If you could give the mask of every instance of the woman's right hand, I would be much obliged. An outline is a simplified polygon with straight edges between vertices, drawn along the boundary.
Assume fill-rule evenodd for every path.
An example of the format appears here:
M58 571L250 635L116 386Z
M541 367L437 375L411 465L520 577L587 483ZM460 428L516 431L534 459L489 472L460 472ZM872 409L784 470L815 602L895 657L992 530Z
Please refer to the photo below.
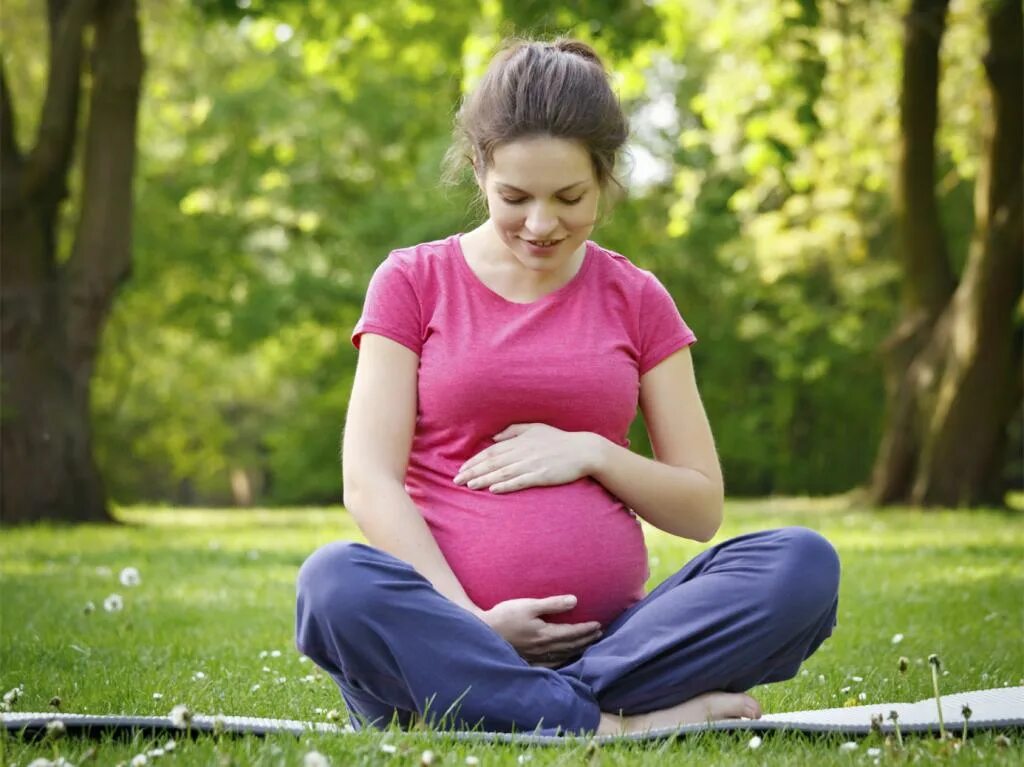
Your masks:
M479 614L480 618L514 647L519 654L532 665L538 665L550 668L557 667L580 655L585 647L598 640L602 634L600 623L595 621L571 624L548 623L542 619L543 615L565 612L574 608L576 604L575 596L561 595L541 599L523 598L504 601Z

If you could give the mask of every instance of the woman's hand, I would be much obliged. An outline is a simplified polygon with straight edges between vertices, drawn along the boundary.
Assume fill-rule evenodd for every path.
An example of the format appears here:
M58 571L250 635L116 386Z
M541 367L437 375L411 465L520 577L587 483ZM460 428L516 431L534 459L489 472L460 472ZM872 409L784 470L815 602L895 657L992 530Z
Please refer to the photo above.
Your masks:
M531 664L552 668L562 665L581 654L584 648L599 639L602 634L600 623L595 621L572 624L555 624L544 621L542 615L568 611L575 607L576 599L571 594L540 599L523 598L504 601L479 614L480 618L511 644L521 656Z
M492 493L505 493L536 486L549 486L567 484L590 474L598 458L602 439L592 432L567 432L545 424L512 424L493 438L496 443L470 458L459 470L454 479L456 485L464 484L471 489L489 488Z

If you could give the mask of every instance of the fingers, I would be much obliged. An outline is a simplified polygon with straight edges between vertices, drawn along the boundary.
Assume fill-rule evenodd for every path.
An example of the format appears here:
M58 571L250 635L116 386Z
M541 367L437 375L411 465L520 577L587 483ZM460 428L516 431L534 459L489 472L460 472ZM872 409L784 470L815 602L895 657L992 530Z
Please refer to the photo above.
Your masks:
M551 614L563 612L573 609L576 605L577 601L575 595L558 595L534 600L534 611L536 615Z
M540 655L554 653L559 654L563 653L572 654L588 646L598 640L604 634L600 630L589 633L582 637L550 643L536 649L536 652Z

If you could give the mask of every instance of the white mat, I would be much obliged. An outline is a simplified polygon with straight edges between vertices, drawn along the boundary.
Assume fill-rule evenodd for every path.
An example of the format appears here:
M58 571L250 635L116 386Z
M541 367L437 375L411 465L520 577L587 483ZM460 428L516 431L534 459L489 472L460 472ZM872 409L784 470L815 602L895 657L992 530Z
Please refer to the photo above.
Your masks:
M726 720L673 727L626 735L604 735L593 738L596 742L660 739L707 731L750 731L789 730L807 732L839 732L851 735L865 735L870 732L872 715L883 717L882 732L893 732L895 728L889 718L890 711L897 712L899 729L904 733L939 732L938 708L934 697L913 703L880 703L851 707L769 714L758 720ZM942 714L946 729L959 733L964 727L963 706L968 705L972 712L967 724L968 731L1012 729L1024 727L1024 686L962 692L942 696ZM7 730L31 737L45 732L46 725L56 719L63 722L69 734L92 735L113 731L182 732L166 717L63 714L47 712L0 713L0 721ZM232 716L213 716L195 715L191 727L192 732L248 733L258 735L285 733L300 735L307 733L347 734L352 730L344 725L293 720ZM564 737L514 733L458 731L437 734L461 740L547 744L564 742Z

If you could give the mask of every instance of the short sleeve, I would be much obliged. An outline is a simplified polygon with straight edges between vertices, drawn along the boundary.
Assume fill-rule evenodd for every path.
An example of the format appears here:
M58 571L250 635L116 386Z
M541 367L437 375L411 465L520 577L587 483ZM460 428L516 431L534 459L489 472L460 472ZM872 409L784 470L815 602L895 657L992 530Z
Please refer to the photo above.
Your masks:
M353 330L351 338L353 344L358 350L363 333L375 333L391 339L407 347L418 355L422 352L421 305L411 280L395 256L391 255L379 265L372 276L368 286L362 313Z
M670 293L652 273L645 283L641 294L639 374L643 375L673 353L696 342L696 336L683 319Z

